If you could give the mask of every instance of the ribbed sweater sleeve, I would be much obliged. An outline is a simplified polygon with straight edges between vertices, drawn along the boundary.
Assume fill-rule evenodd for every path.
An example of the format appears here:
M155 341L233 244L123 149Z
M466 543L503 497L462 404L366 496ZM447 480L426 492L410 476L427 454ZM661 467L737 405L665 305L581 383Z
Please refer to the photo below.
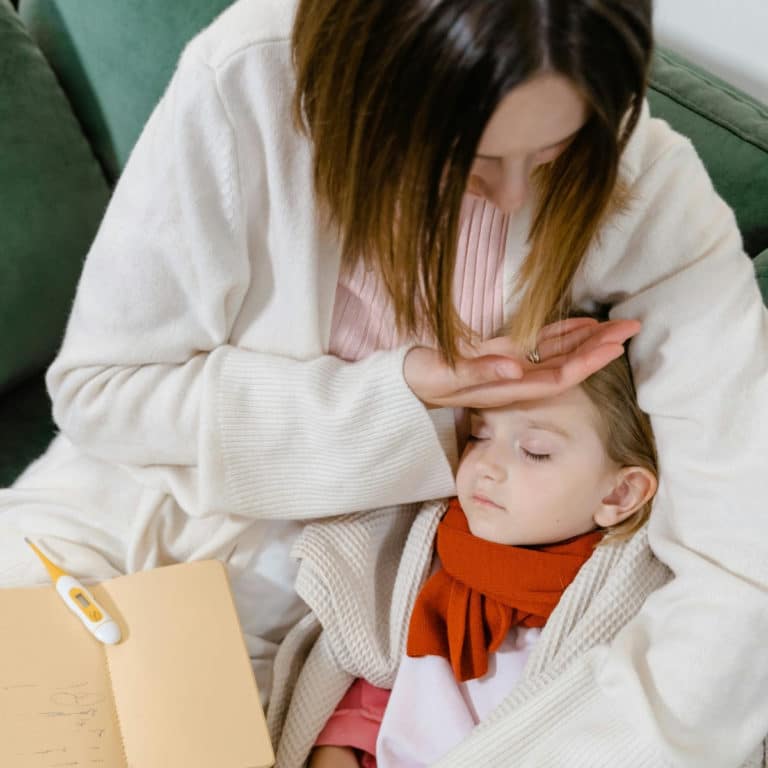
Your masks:
M328 355L304 362L228 348L213 353L209 380L214 390L207 398L201 438L206 450L201 486L204 509L214 509L220 499L235 513L247 515L263 507L272 517L303 518L342 514L375 507L378 502L393 505L442 496L453 486L451 463L441 447L455 445L453 412L449 409L427 412L406 386L402 374L402 362L407 348L378 352L353 364Z
M272 91L290 69L287 44L253 46L216 69L189 48L132 153L86 261L62 348L47 377L56 421L62 432L87 452L159 476L191 514L229 513L264 517L306 518L442 496L452 492L455 449L453 414L447 410L427 411L408 388L401 373L405 348L379 353L360 363L346 363L323 353L323 313L331 313L317 296L336 279L337 254L313 253L315 206L297 157L308 150L286 126L286 105Z

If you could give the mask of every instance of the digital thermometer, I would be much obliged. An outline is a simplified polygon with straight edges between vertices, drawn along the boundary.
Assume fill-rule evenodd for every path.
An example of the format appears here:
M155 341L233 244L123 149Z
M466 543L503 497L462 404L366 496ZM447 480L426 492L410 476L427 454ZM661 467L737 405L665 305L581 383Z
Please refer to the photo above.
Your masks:
M41 560L51 577L57 592L70 609L99 641L106 644L118 644L122 638L119 626L97 602L90 592L76 579L68 574L49 560L26 536L25 540Z

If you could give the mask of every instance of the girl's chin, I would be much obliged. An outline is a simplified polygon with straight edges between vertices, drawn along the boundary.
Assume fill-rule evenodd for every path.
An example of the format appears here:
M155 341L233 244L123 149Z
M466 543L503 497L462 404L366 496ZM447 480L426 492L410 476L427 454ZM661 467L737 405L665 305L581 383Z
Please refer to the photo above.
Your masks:
M499 512L499 510L490 509L482 510L477 514L467 515L468 528L474 537L501 544L508 544L508 534L505 536L499 529L498 518L494 518L493 512Z

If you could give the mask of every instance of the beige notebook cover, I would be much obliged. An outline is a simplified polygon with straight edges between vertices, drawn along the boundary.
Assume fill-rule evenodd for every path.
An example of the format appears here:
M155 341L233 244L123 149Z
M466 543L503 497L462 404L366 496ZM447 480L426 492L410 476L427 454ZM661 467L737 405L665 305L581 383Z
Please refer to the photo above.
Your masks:
M0 590L0 767L22 768L266 768L275 762L248 654L245 647L224 566L215 560L166 567L117 578L88 588L122 628L123 641L110 647L97 641L63 603L53 587Z

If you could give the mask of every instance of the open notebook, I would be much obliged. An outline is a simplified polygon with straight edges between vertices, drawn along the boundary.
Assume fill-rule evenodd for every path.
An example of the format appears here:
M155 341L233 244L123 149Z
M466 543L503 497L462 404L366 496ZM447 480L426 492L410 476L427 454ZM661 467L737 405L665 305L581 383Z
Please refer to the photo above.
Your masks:
M0 590L0 766L11 768L52 768L66 765L81 768L261 768L273 765L274 758L256 686L223 564L213 560L165 567L118 578L90 587L95 597L120 625L123 637L121 644L107 647L96 640L64 604L52 587Z

